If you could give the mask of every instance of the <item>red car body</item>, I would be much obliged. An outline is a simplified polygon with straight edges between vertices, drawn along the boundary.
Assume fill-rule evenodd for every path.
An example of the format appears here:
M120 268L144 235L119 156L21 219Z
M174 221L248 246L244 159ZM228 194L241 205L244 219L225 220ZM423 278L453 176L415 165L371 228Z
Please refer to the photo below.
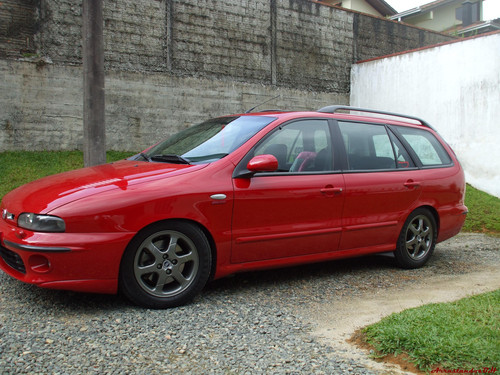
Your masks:
M351 171L338 170L327 173L267 173L237 176L234 172L238 165L260 140L287 122L303 118L421 128L421 124L349 115L317 112L265 112L238 116L262 116L271 118L269 123L227 156L213 162L197 164L180 164L126 160L50 176L17 188L3 198L0 208L3 214L0 222L1 270L21 281L48 288L101 293L117 293L119 284L120 266L125 249L140 231L152 224L172 220L191 223L200 228L210 244L212 254L211 277L218 278L237 272L293 265L395 250L401 232L410 213L423 207L432 213L436 222L437 242L443 241L457 234L462 227L467 209L464 205L465 184L463 171L452 150L432 129L424 128L437 139L452 161L440 168L413 168L389 170ZM39 232L20 227L16 221L25 212L57 216L65 220L65 232Z

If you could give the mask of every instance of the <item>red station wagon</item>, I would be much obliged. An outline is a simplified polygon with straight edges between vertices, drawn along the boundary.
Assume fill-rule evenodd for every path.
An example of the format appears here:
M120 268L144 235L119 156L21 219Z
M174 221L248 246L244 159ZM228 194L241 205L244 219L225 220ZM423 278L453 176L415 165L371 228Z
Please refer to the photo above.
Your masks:
M0 209L0 269L21 281L47 288L103 293L121 292L133 302L145 307L158 308L177 306L187 302L200 292L208 280L243 271L271 268L393 251L398 265L405 268L419 268L429 260L436 244L458 234L466 218L464 173L453 151L425 121L413 117L351 107L329 106L314 112L267 111L220 117L189 128L126 160L50 176L17 188L3 198ZM345 110L390 115L391 119L347 114Z

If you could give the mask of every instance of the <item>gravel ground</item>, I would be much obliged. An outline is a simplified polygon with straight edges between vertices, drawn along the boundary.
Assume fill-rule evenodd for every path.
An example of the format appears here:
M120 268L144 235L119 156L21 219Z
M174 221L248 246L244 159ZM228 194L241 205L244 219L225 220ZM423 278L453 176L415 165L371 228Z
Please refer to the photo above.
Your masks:
M427 266L421 269L406 271L395 268L390 257L378 256L324 263L271 271L242 274L211 283L193 303L183 307L166 310L148 310L135 307L120 297L45 290L18 282L0 271L0 374L7 374L104 374L166 373L241 374L300 374L304 373L331 374L376 374L376 370L368 368L365 363L339 353L337 349L321 342L311 333L314 327L306 314L311 303L334 303L344 297L363 296L382 288L401 290L424 278L439 274L466 277L467 273L500 265L500 239L466 233L437 246L434 256Z

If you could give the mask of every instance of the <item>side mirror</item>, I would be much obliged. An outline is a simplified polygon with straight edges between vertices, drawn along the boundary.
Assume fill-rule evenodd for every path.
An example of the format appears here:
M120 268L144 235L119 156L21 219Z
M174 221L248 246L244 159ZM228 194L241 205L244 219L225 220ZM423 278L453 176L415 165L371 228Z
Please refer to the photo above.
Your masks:
M254 173L259 172L275 172L278 168L278 162L277 158L273 155L267 154L259 155L254 157L248 162L247 167L249 171Z

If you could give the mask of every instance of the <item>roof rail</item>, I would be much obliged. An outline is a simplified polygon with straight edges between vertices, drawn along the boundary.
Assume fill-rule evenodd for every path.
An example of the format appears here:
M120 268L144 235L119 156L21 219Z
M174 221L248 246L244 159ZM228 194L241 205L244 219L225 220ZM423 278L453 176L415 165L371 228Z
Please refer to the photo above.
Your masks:
M391 116L409 119L417 121L422 125L431 129L435 131L435 130L430 124L423 120L417 117L411 116L395 113L377 110L362 108L348 106L342 105L330 105L332 106L327 106L319 109L317 112L326 113L334 113L340 110L356 111L361 112L381 114Z

